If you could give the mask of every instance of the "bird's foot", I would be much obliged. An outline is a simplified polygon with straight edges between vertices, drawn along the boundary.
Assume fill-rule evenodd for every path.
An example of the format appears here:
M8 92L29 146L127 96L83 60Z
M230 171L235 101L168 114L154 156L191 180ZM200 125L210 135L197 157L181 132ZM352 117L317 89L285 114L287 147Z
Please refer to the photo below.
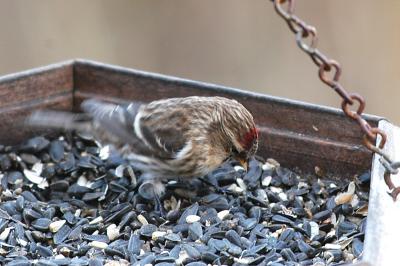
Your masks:
M151 181L149 180L150 181L145 181L139 188L139 194L144 198L148 200L154 200L154 210L158 213L159 213L162 218L166 218L166 212L164 208L161 200L160 197L164 192L164 186L161 182L152 180Z
M159 197L156 193L154 197L155 199L155 204L154 208L155 212L158 212L162 218L166 219L167 213L161 201L160 197Z

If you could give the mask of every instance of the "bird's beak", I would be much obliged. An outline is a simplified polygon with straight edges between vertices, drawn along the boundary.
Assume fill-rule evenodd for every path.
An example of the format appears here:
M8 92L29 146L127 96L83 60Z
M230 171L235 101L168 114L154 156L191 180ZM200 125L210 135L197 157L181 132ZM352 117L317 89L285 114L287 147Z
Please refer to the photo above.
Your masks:
M244 168L247 173L248 169L248 160L241 158L239 158L237 159L241 166Z

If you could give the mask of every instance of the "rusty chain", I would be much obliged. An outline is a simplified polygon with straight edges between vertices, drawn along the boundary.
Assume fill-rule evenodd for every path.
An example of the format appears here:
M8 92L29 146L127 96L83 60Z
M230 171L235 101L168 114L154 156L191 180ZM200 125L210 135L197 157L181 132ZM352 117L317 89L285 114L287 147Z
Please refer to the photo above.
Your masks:
M398 173L400 166L400 162L394 162L387 153L383 152L383 148L387 139L386 133L377 127L372 127L362 116L365 106L365 101L363 97L356 93L348 93L341 83L339 82L342 70L340 64L336 61L329 58L319 50L317 48L318 37L316 28L308 24L294 14L295 0L271 0L274 4L276 12L285 20L288 25L290 30L296 35L296 42L300 49L310 56L319 69L318 74L321 81L333 89L342 99L341 107L345 115L349 118L357 122L364 134L363 139L364 145L371 151L381 156L380 161L385 169L384 180L390 190L390 194L395 201L400 191L400 187L396 187L392 182L391 175ZM352 111L349 107L354 105L357 106L357 111ZM380 141L378 146L375 145L379 135Z

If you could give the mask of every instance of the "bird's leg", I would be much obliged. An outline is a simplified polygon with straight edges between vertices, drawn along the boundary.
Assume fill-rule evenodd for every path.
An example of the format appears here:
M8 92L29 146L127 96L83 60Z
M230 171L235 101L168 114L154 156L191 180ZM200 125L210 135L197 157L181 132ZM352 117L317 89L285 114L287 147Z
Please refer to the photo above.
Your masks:
M160 213L160 215L162 218L166 218L167 213L162 203L159 195L155 194L154 193L155 203L155 208L154 206L155 211Z
M161 217L165 218L166 216L166 212L162 204L160 197L163 193L165 189L164 185L159 180L151 179L150 179L141 184L139 188L139 194L144 198L148 200L155 200L154 205L154 209L155 211L160 213Z
M164 184L161 183L161 181L155 180L153 180L153 192L155 201L155 205L154 207L156 212L159 212L161 217L165 218L167 213L166 214L166 210L165 210L161 200L160 197L164 192L165 191L165 187Z

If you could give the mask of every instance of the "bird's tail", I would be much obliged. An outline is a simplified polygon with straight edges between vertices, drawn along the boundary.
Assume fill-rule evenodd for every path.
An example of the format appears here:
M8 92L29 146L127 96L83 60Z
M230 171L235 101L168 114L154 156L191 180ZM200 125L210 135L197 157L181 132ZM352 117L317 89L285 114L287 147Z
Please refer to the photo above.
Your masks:
M85 114L77 114L66 112L58 111L42 110L33 112L25 121L25 124L29 126L34 127L49 129L60 129L69 131L74 130L84 132L90 132L92 129L92 121L90 117Z

